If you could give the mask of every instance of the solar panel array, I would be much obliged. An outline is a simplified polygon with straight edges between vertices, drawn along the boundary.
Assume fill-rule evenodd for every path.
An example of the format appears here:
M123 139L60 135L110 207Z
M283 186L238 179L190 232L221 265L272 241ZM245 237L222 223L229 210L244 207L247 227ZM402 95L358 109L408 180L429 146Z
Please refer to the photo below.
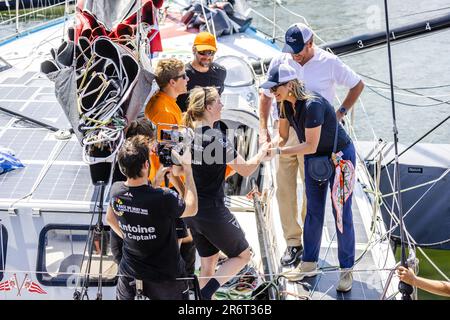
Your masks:
M4 80L0 81L0 107L6 110L21 114L27 117L41 122L50 126L62 129L71 127L55 96L53 83L40 73L34 72L27 72L22 75L15 76L15 69L4 71Z
M74 136L69 140L59 140L55 138L54 132L26 121L9 113L0 111L0 147L11 149L15 155L26 166L0 175L0 200L13 203L19 199L23 201L49 201L53 203L72 201L91 201L94 188L90 178L89 167L81 161L82 148ZM14 68L3 72L0 81L0 107L4 109L39 121L47 125L63 129L71 127L65 116L55 97L53 83L38 73L34 72L27 72L21 75L14 76Z

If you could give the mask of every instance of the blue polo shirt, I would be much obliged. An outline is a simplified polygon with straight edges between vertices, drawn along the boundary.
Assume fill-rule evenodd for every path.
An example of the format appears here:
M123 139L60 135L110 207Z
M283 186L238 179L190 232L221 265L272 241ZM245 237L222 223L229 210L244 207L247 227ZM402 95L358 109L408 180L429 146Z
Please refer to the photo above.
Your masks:
M315 97L305 101L297 100L294 107L287 101L284 102L285 109L283 114L279 117L288 119L290 124L296 131L299 141L303 142L306 140L305 135L305 128L314 128L322 125L320 138L316 153L305 155L305 157L321 156L326 155L332 155L337 120L334 108L327 100L316 92L311 92ZM338 132L337 152L343 150L351 141L351 139L343 128L339 123Z

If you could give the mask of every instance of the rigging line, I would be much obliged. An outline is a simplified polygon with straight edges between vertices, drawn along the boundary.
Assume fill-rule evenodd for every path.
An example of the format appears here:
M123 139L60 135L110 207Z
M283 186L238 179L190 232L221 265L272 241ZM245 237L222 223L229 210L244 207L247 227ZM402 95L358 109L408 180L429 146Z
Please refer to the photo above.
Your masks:
M450 238L438 242L425 244L421 243L418 243L411 235L405 227L405 229L409 247L411 251L412 250L412 246L410 245L410 241L411 242L416 246L420 245L425 247L430 246L435 246L443 244L450 242ZM399 225L399 221L398 217L394 214L393 209L393 204L391 208L388 204L387 204L385 199L382 198L382 204L386 209L391 218L391 223L393 220L395 224L394 226L389 229L387 233L392 233L397 226ZM392 182L390 179L390 174L388 171L388 178L392 188ZM390 237L399 238L398 236L392 235ZM396 197L393 197L393 202L395 198ZM392 222L391 225L392 226Z
M403 87L395 86L396 89L401 90L407 91L408 90L427 90L441 88L450 87L450 84L446 84L444 85L429 86L423 87ZM368 84L366 81L366 85L373 86L371 87L376 88L389 89L388 87L384 86L379 86L372 84ZM371 79L383 83L385 83L380 80L373 78ZM362 76L370 78L371 77L365 76L360 73Z
M26 116L11 110L1 107L0 106L0 111L7 113L13 116L32 123L39 126L49 130L55 132L59 130L58 128L44 123L40 121Z
M388 213L395 222L397 224L394 226L394 230L399 224L399 218L395 215L394 210L395 205L399 206L399 200L396 196L392 196L392 205L390 208L382 197L381 198L383 202L381 203L387 208L388 212ZM388 167L385 167L387 171L387 175L389 183L392 189L392 190L396 190L396 185L397 181L392 182L391 177L391 175ZM415 241L411 236L410 238L409 232L406 231L406 234L408 246L411 251L412 247L411 242L415 242ZM394 170L392 176L394 177L396 173L397 168L395 165L393 169ZM384 156L381 154L382 161L384 160ZM393 233L393 228L392 230L388 230Z
M407 97L422 98L436 98L449 97L450 95L450 94L432 95L422 95L412 94L397 92L398 91L403 91L401 90L397 90L396 88L396 95L401 96ZM369 87L379 92L380 91L389 91L389 89L384 87L368 85L366 84Z
M450 118L450 116L449 116L443 120L434 127L427 132L414 142L399 154L399 158L402 155L430 134L439 127ZM387 167L391 162L392 164L393 159L392 159L384 166Z
M394 85L394 88L398 89L411 93L415 94L419 96L427 96L423 94L413 91L413 89L407 88L403 88L396 85ZM359 72L359 75L364 76L362 77L367 78L369 79L385 85L389 85L388 83L382 80L366 75ZM439 102L443 102L445 101L436 98L430 97L428 98L430 99ZM447 104L450 104L448 101Z
M42 182L53 164L67 145L70 140L69 139L64 142L59 144L60 147L58 151L57 148L54 148L49 156L50 160L47 161L36 180L35 184L33 185L31 190L29 193L18 199L17 199L8 206L11 210L15 204L32 196L36 190Z
M428 104L418 105L420 104L413 104L397 101L394 103L406 106L423 108L424 107L430 107L437 106L450 103L450 100L446 100L448 101L443 101L438 103ZM389 101L392 99L380 93L374 89L372 87L368 86L369 90L370 90L376 94ZM427 97L430 98L431 100L431 97Z
M444 11L448 9L450 9L450 7L444 7L436 9L435 9L418 12L410 14L401 15L393 17L390 17L390 20L399 19L410 16L427 13L433 12ZM363 23L348 24L346 25L333 27L329 27L318 29L318 31L331 30L341 30L344 28L348 28L358 26L363 26L363 25L367 26L367 21ZM440 16L441 15L432 15L434 16L427 18L430 19ZM384 22L384 20L381 21Z
M294 12L286 7L282 5L282 3L274 0L276 4L278 4L280 8L281 8L287 12L303 20L306 25L310 27L310 28L313 33L313 35L323 43L325 43L325 42L313 29L307 20L304 16ZM283 43L284 43L284 41L280 41Z
M88 295L88 291L91 272L90 273L92 261L92 255L94 239L94 233L92 225L91 225L89 230L88 233L88 238L86 242L85 249L85 251L87 247L87 243L89 242L88 255L88 259L86 268L83 277L83 282L80 294L81 299L82 301L85 296L89 299ZM84 253L83 251L83 257L82 262L84 262L84 259L86 255L86 250ZM80 267L80 271L82 270L83 266L81 263ZM99 278L102 273L100 269L100 274L98 274ZM93 211L93 217L95 214L95 208Z
M4 269L0 269L0 272L7 273L18 273L41 274L47 275L49 271L24 270ZM395 270L395 268L377 268L373 269L355 269L351 272L358 273L388 272ZM219 276L215 275L211 276L197 276L197 279L225 278L236 278L245 277L245 274L238 274L236 275L225 275ZM318 274L338 274L348 272L348 270L341 270L339 268L331 270L323 269L318 269ZM258 273L258 276L265 276L284 277L285 275L293 272L293 268L291 270L280 273L274 273L270 274ZM59 275L67 275L84 276L86 273L79 271L81 272L52 272L52 274ZM186 276L188 277L178 277L174 280L181 281L188 280L192 280L195 278ZM103 275L103 273L88 273L91 277L95 278ZM117 277L130 277L126 275L117 273L119 274L114 275Z
M208 23L208 19L207 19L205 10L203 0L201 0L200 4L201 4L203 16L204 16L206 26L209 33L211 33L210 27Z
M450 281L449 277L434 263L424 251L424 250L419 247L418 248L419 250L429 262L435 269L446 281Z
M401 190L400 192L405 192L417 189L431 184L435 184L444 178L450 170L450 169L447 169L441 176L433 180L417 185L407 188ZM382 197L388 197L393 195L395 193L391 193L387 194L383 194Z
M88 243L90 242L90 237L92 237L92 233L91 231L93 228L93 221L95 214L95 209L97 205L98 198L96 196L96 200L94 204L91 216L91 221L90 221L88 233L87 238L83 251L83 255L80 266L80 271L81 271L83 266L86 255ZM80 282L80 280L77 276L77 281L75 289L75 293L76 292L78 291L78 287L81 287ZM86 276L85 272L84 275L85 276Z
M450 243L450 238L443 240L433 243L421 243L414 241L414 245L417 247L423 247L427 248L439 246L444 245L448 243ZM392 239L393 238L397 240L400 240L398 236L394 235L392 235Z
M403 192L409 191L417 188L431 184L432 184L421 196L410 208L405 214L404 217L406 217L411 211L424 197L435 185L438 182L444 178L450 170L450 169L447 169L440 177L434 180L424 183L420 185L401 190L400 189L400 193ZM381 199L382 199L384 206L387 208L388 212L394 211L393 210L394 204L390 207L388 207L383 198L394 195L395 193L396 192L386 195L382 195ZM389 170L389 169L386 165L387 174L388 179L392 190L396 190L392 183L391 176ZM397 218L395 214L393 214L393 217ZM397 198L393 197L393 200ZM415 243L417 242L413 239ZM384 159L384 156L381 157Z
M398 156L398 131L396 121L396 113L394 93L394 86L391 49L389 20L388 7L387 0L384 0L385 15L386 29L386 38L388 55L389 77L390 81L389 81L391 92L391 96L392 118L394 139L395 159L395 179L398 193L397 194L398 207L400 224L400 236L402 241L401 246L401 264L406 267L406 250L403 242L405 235L403 216L402 199L400 191L401 190L400 179L399 165ZM401 282L399 288L402 293L402 300L411 300L410 293L409 293L411 286Z
M406 228L406 235L408 240L408 244L409 246L411 241L415 246L429 247L436 246L438 246L450 242L450 238L438 242L432 243L418 243L412 236ZM386 208L387 212L390 216L392 218L391 221L390 229L385 233L387 234L391 234L399 224L399 221L397 216L393 213L393 209L387 205L385 199L382 200L382 205ZM399 237L395 235L392 235L389 237L399 239ZM392 222L396 224L392 227ZM412 250L412 246L410 246L410 250Z

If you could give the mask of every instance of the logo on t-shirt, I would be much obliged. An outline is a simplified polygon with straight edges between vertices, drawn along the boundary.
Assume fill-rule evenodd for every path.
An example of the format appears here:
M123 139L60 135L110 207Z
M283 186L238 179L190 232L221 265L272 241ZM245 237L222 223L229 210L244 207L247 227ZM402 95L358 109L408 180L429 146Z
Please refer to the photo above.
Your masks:
M120 198L116 197L113 201L113 210L116 215L120 217L125 213L117 208L120 208L123 204L123 202Z
M144 208L136 207L124 204L123 200L117 197L113 198L113 210L117 216L122 216L125 212L133 214L146 215L148 215L149 214L148 209Z

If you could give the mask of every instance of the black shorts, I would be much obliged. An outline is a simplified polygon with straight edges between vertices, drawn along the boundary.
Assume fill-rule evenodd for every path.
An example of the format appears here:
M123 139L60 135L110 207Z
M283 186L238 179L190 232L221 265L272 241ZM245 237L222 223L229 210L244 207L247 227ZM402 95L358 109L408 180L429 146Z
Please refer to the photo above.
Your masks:
M188 233L186 224L183 220L182 218L178 218L176 219L175 220L176 230L177 238L180 239L184 238L188 236Z
M225 207L212 207L210 208L200 208L198 213L203 217L207 216L212 217L207 219L201 218L188 218L186 221L191 231L194 242L200 257L209 257L221 251L231 258L239 256L243 251L250 247L246 239L243 231L234 215ZM220 219L213 220L219 215Z
M144 281L143 286L143 295L152 300L188 300L189 296L189 291L187 280L167 280L165 281ZM123 276L119 278L116 289L116 296L117 300L134 300L136 295L135 279Z

